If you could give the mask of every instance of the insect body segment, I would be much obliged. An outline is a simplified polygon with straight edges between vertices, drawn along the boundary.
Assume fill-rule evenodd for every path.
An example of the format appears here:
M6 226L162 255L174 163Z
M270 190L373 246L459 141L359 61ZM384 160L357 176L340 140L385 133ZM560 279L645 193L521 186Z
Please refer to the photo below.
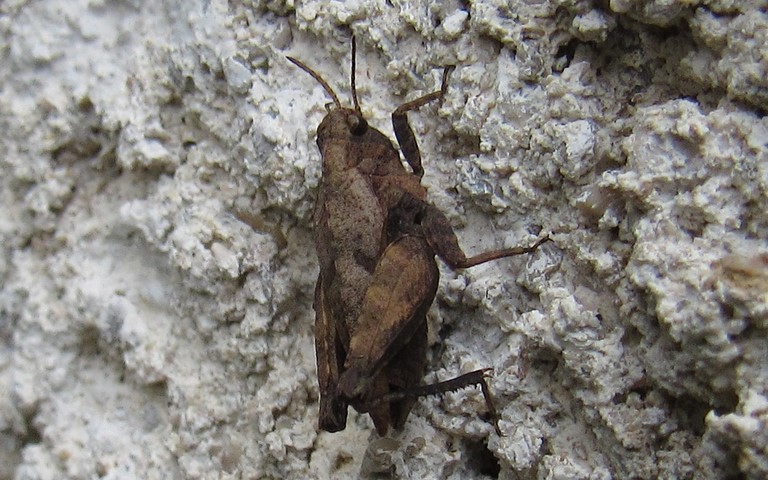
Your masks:
M288 57L290 61L317 79L335 103L318 127L317 142L323 161L323 172L314 213L314 240L320 264L320 271L315 292L315 341L320 400L319 424L321 429L333 432L345 429L348 405L370 415L379 434L384 436L390 427L401 428L417 397L450 391L472 385L480 385L491 413L495 412L484 377L485 369L432 385L421 385L428 349L426 314L435 297L439 276L435 256L440 256L451 268L466 268L498 258L532 252L548 238L542 239L533 246L491 251L469 258L464 254L446 217L426 200L426 189L419 183L424 171L416 139L408 123L406 113L443 97L450 68L445 69L441 90L430 93L398 107L392 114L394 131L404 157L412 171L405 170L398 150L384 134L368 125L361 113L354 82L356 43L352 40L352 92L354 108L343 107L328 83L301 61Z

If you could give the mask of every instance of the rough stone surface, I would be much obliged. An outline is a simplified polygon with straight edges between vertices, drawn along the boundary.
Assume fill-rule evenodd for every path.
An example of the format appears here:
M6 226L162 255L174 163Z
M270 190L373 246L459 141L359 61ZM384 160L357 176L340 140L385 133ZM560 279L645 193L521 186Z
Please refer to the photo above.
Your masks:
M764 1L704 0L410 1L199 1L11 0L0 5L0 479L339 478L570 478L766 478L768 474L768 142L768 15ZM363 110L375 126L390 134L388 115L398 104L438 87L442 66L456 65L444 103L410 115L422 149L431 201L450 217L467 252L530 243L543 230L555 240L530 257L505 260L460 272L443 271L438 296L429 316L433 347L425 382L446 379L476 368L493 367L492 389L502 416L500 438L480 415L485 405L475 388L419 401L402 432L378 439L368 418L352 413L345 432L318 433L312 302L317 265L311 242L311 213L321 166L314 135L328 100L319 84L285 60L285 54L304 59L348 99L350 34L354 31L359 47L358 83Z

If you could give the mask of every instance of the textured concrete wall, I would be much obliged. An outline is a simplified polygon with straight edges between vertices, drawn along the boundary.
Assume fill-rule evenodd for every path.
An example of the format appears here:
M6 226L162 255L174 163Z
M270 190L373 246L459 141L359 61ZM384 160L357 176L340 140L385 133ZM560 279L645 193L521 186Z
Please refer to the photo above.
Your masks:
M0 479L308 478L370 476L377 471L403 478L711 478L768 476L768 213L768 16L765 1L694 0L416 1L199 1L14 0L0 3ZM422 148L430 200L450 217L467 252L531 243L540 232L553 232L553 241L531 256L500 261L458 273L445 269L429 320L433 345L425 382L446 379L476 368L494 367L491 384L501 415L501 437L478 415L485 407L476 388L419 401L402 432L378 439L368 418L353 413L344 433L318 433L312 301L317 265L311 241L311 213L321 165L314 137L328 99L318 84L284 59L293 54L318 70L348 103L350 33L359 39L358 89L364 112L374 126L391 135L388 115L399 104L438 87L442 66L456 64L445 101L410 116Z

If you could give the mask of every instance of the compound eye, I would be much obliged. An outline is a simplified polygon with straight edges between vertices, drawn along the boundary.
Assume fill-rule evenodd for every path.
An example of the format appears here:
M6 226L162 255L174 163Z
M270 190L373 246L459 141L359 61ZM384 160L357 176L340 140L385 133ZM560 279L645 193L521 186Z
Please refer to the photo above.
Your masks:
M354 113L347 116L346 119L350 132L355 135L362 135L367 129L367 123L358 113Z

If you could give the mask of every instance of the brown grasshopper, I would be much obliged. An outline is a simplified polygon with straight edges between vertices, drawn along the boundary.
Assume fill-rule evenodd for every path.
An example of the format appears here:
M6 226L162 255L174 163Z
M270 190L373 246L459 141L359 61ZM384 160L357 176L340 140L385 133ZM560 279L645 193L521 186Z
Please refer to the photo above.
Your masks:
M343 107L334 91L322 77L302 62L292 57L287 58L319 82L334 102L317 129L317 142L322 158L322 177L314 214L314 239L320 266L314 301L316 354L320 396L319 427L331 433L345 429L348 405L363 413L369 413L379 434L385 435L390 426L398 429L402 427L417 397L451 391L480 384L491 415L496 416L484 375L487 369L475 371L444 382L422 386L428 348L426 314L435 297L439 276L435 254L454 269L467 268L495 259L532 252L549 238L545 237L532 246L495 250L467 258L459 245L455 234L446 217L426 200L426 190L421 184L423 170L417 142L405 114L444 96L450 67L444 70L441 89L401 105L392 114L394 132L410 171L404 168L398 150L384 134L368 125L362 114L355 87L356 42L352 38L351 85L354 108Z

